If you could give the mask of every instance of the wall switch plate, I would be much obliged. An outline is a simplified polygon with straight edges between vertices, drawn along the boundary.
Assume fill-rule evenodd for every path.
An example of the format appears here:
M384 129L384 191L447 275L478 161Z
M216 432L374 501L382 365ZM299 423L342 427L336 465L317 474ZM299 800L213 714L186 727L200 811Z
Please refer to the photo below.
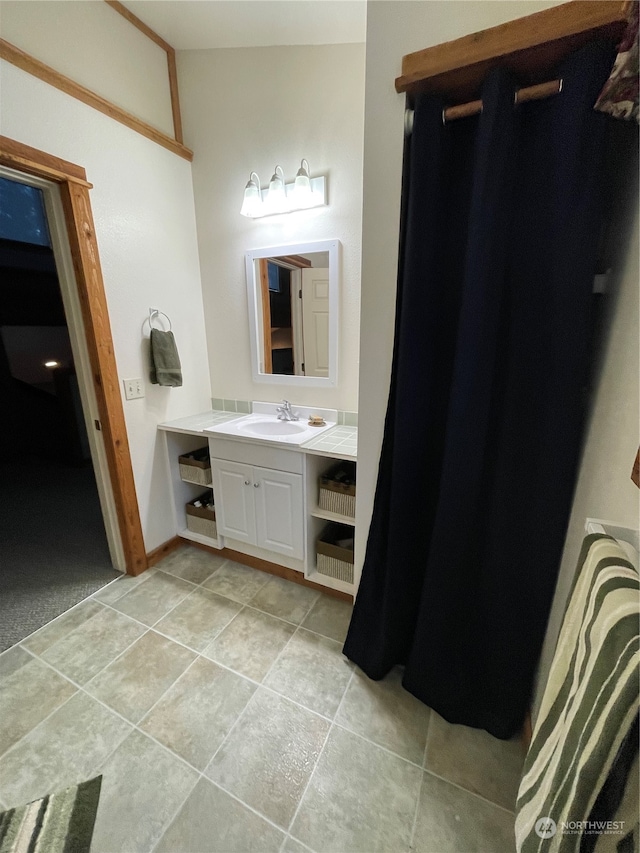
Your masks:
M145 396L144 384L141 378L136 378L132 379L124 379L123 383L125 391L125 398L128 400L141 398Z

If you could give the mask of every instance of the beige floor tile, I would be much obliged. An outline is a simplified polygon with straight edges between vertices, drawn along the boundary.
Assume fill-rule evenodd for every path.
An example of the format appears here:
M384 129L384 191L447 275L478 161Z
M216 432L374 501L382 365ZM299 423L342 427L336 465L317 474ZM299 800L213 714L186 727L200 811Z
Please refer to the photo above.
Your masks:
M98 767L131 731L132 727L86 694L78 691L74 696L25 737L0 760L0 797L10 807L26 803L52 792L86 780L95 775Z
M178 808L196 784L199 775L169 752L138 731L133 731L99 770L103 775L100 800L91 848L92 853L146 853L152 849Z
M206 656L256 681L262 680L296 629L290 624L248 607L238 614L233 620L203 652Z
M422 766L429 722L430 709L401 687L402 672L395 667L382 681L372 681L358 668L349 686L335 722Z
M227 561L202 585L205 587L221 595L244 604L249 602L254 595L263 587L270 577L268 574L232 561Z
M207 776L281 827L287 828L294 814L330 727L327 721L285 699L259 688L227 739L214 757L206 772Z
M84 621L100 611L101 607L90 599L88 599L78 605L47 624L40 630L21 641L21 645L36 654L40 654L56 642L78 627Z
M451 724L432 711L427 742L425 767L436 775L447 779L508 809L514 809L524 757L520 740L502 741L484 731L464 726Z
M320 594L314 590L278 577L270 577L268 581L250 602L252 606L279 618L284 619L298 625L305 617Z
M80 684L84 684L103 669L147 630L143 625L106 608L101 610L43 652L41 657L67 677Z
M203 770L230 730L256 689L254 684L204 658L199 658L178 680L162 698L140 725L142 729L197 768Z
M309 849L293 838L289 837L286 841L282 849L282 853L309 853Z
M419 793L422 772L419 768L340 728L333 727L291 829L291 834L314 850L324 853L397 853L408 850L412 825Z
M18 646L15 646L0 656L0 756L53 711L73 695L77 688Z
M318 713L333 718L353 672L353 666L342 654L342 645L335 641L303 629L299 628L270 671L264 683L278 692Z
M243 605L218 595L206 589L197 588L154 626L156 630L198 651L203 651L209 644L226 626L241 609Z
M171 825L162 838L154 853L278 853L284 837L283 833L227 794L204 777L198 783Z
M92 598L105 604L112 604L119 599L142 583L148 581L156 572L156 568L151 568L137 576L133 576L124 574L106 586L94 593Z
M515 850L514 815L425 772L412 847L415 853L491 853L511 853Z
M113 603L115 609L147 625L152 626L164 616L175 606L194 590L194 585L159 571L148 580L141 584Z
M303 621L302 626L339 642L344 643L351 618L353 606L347 602L321 594Z
M149 631L121 656L111 664L86 685L86 690L120 714L135 723L142 717L193 661L197 655L187 649L153 632Z
M224 564L225 559L208 551L191 546L187 546L173 552L157 565L158 569L196 584L202 583Z

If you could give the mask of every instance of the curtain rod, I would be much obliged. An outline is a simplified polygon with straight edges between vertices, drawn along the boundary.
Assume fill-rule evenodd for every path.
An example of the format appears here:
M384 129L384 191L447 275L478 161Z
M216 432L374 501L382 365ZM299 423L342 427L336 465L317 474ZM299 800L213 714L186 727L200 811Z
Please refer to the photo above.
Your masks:
M529 101L543 99L558 94L562 91L563 83L562 78L522 88L515 92L514 103L517 104ZM475 100L467 103L456 105L443 109L442 116L443 123L474 115L482 112L482 100ZM405 109L405 132L407 136L411 134L413 127L414 109Z

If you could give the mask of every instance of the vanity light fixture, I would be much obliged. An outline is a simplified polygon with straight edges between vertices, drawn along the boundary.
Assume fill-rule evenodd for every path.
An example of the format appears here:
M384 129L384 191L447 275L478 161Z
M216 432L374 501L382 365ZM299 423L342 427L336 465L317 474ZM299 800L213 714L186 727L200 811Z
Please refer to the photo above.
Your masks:
M255 218L292 212L326 205L325 176L310 178L309 162L304 158L293 182L286 184L282 166L276 166L267 189L261 191L259 178L256 172L251 172L250 179L245 188L241 214L250 218Z

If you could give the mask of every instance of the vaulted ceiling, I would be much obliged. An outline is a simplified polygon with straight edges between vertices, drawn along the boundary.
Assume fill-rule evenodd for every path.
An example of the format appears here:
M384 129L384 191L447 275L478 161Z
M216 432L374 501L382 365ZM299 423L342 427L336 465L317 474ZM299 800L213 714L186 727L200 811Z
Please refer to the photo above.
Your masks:
M365 42L366 24L366 0L124 0L125 6L172 45L176 50L286 45L349 43Z

